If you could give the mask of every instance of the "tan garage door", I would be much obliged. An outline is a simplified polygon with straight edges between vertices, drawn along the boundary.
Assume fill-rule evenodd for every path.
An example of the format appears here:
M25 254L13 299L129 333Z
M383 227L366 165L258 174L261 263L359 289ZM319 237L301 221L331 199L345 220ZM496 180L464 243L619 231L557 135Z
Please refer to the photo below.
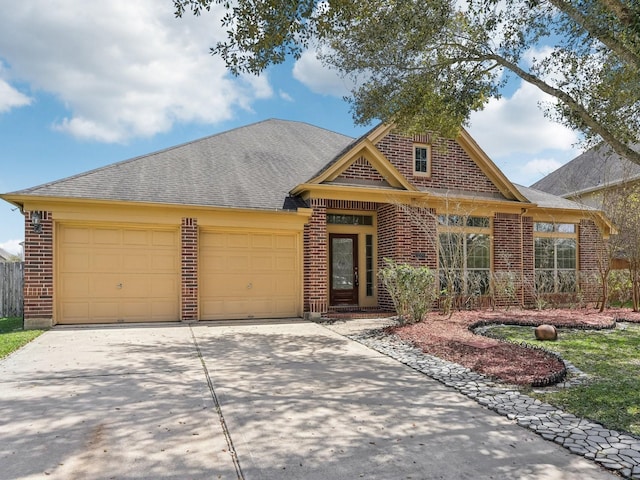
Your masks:
M57 321L64 324L130 322L171 321L179 320L179 278L180 252L178 230L124 228L120 227L94 227L61 225L57 232L57 284L56 289Z
M202 320L250 318L281 318L299 315L300 282L297 238L296 234L226 232L222 231L216 232L211 231L200 233L200 312Z

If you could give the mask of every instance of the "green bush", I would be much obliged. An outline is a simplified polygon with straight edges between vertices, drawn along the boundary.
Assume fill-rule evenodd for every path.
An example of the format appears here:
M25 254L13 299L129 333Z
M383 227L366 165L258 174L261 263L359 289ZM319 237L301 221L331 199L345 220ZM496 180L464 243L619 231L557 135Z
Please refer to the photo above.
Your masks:
M379 275L383 284L391 297L398 315L403 323L415 323L420 321L431 309L438 296L436 274L427 267L416 267L406 264L398 264L392 260L384 258L385 266L380 270Z
M624 305L632 300L632 284L630 275L627 270L611 270L608 278L609 298L610 302L617 305Z

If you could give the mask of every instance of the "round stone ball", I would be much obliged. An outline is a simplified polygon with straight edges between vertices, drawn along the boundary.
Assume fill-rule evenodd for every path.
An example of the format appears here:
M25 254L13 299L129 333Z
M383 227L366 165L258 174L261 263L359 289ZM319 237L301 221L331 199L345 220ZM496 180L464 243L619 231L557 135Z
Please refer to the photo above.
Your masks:
M557 332L556 328L552 325L543 324L535 328L535 336L537 340L553 340L553 341L557 340Z

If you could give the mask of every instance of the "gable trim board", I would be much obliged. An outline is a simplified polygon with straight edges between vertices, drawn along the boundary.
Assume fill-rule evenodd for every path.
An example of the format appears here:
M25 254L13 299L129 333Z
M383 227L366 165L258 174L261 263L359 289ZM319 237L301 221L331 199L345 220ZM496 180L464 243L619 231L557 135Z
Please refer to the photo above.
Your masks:
M390 299L376 278L384 257L437 269L437 225L434 214L482 215L491 218L491 267L495 272L508 268L497 256L508 250L518 268L532 276L533 222L552 219L574 223L591 232L585 238L605 238L612 227L599 212L586 213L575 203L510 183L465 130L442 149L432 148L434 173L428 181L412 177L412 138L402 137L390 126L382 124L357 140L297 122L265 121L41 186L0 196L21 208L25 215L25 324L189 320L317 316L332 308L329 289L333 286L329 234L334 233L357 240L354 277L359 291L357 308L391 308ZM30 220L33 211L42 212L43 232L33 232ZM579 249L579 264L592 269L591 249ZM418 228L402 205L415 207L425 226ZM174 239L166 245L154 245L154 235L160 232ZM342 224L327 224L328 214L336 214ZM122 181L134 189L139 181L136 194L120 188ZM483 187L476 190L466 175L479 180ZM367 225L348 224L369 217ZM257 169L250 176L247 165ZM422 134L421 142L432 137Z

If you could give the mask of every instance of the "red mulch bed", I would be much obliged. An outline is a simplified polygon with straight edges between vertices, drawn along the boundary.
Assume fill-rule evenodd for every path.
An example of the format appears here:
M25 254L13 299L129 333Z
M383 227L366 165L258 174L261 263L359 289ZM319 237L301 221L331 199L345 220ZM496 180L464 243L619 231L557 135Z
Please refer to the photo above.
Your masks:
M553 309L554 310L464 311L454 312L451 317L432 312L423 322L411 325L389 328L388 331L413 344L427 353L462 365L477 372L512 384L540 386L555 383L563 378L565 369L563 362L553 354L540 349L528 348L477 335L470 331L468 327L483 324L511 324L536 326L542 324L549 324L559 327L567 327L591 329L613 328L616 320L640 323L640 312L620 309L610 309L601 314L596 310L585 309L575 310Z

